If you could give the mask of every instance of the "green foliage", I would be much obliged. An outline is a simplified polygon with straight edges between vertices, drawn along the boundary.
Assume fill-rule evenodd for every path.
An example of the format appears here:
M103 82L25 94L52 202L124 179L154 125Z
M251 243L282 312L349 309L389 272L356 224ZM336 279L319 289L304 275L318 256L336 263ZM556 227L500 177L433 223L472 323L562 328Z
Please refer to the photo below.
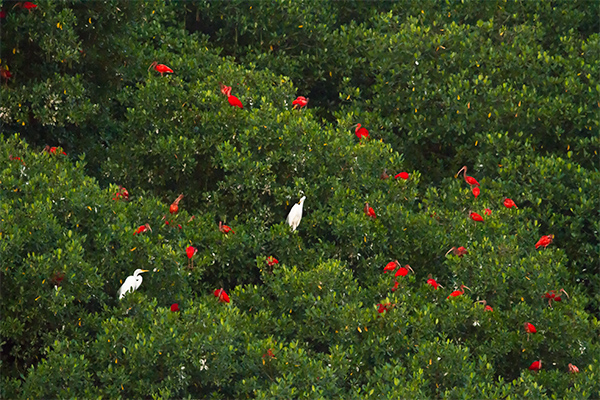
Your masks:
M507 398L557 398L590 399L598 397L600 279L596 268L600 252L598 200L598 5L592 2L331 2L84 2L47 0L28 12L20 3L3 3L0 68L8 67L13 77L3 78L0 147L0 333L2 398ZM117 290L137 268L148 270L139 289L119 300ZM284 222L289 210L304 195L303 219L295 233ZM476 198L462 177L451 176L464 164L482 186ZM398 277L382 269L393 260L413 271ZM232 107L219 87L230 86L245 108ZM175 73L162 76L148 66L154 61L168 65ZM310 96L309 108L291 109L296 95ZM370 138L359 140L353 132L358 121L370 131ZM556 235L548 248L534 248L541 235ZM231 302L220 302L213 292L223 287ZM169 205L182 193L178 213L170 214ZM524 333L524 322L535 324L538 333ZM536 360L544 362L540 372L527 369ZM546 294L555 290L563 301L549 301ZM469 219L470 211L483 215L484 223ZM512 198L519 208L505 208L503 199ZM430 276L444 286L435 290L427 281ZM461 296L449 295L463 285L469 286ZM233 229L229 234L219 231L220 221ZM186 255L188 245L198 250L190 260ZM450 251L461 246L469 252L461 256ZM368 202L377 218L362 211ZM568 374L570 362L581 372ZM408 180L393 177L407 171Z

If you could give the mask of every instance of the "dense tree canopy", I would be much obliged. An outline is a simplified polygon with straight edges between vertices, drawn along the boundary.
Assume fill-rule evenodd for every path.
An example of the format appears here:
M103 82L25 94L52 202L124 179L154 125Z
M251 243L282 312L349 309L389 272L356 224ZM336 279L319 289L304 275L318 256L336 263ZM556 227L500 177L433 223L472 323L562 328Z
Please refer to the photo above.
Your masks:
M523 2L510 0L449 2L241 1L0 1L1 54L0 163L1 394L3 398L508 398L600 398L600 289L599 138L600 82L599 3L592 1ZM136 269L145 270L141 286L119 298L120 287ZM285 221L291 209L304 195L303 216L295 231ZM305 107L292 104L299 95L309 99Z

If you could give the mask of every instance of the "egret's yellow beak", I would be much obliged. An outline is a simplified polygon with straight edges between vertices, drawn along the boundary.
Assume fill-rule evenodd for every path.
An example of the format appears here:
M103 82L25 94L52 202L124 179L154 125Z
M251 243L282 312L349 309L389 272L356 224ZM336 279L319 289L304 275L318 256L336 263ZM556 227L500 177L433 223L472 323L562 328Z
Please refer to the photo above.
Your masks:
M150 270L142 270L142 272L148 272Z

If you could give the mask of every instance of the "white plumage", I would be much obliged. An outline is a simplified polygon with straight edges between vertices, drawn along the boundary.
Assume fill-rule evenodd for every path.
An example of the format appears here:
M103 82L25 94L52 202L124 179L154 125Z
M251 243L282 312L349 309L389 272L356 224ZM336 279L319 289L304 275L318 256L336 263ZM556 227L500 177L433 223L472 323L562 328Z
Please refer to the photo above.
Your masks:
M136 269L132 276L128 276L123 284L118 291L119 299L122 299L126 293L135 291L139 288L143 280L143 278L139 274L144 272L148 272L148 270Z
M286 222L289 224L293 231L295 231L299 224L302 218L303 208L303 203L307 196L303 196L298 203L293 206L290 212L287 217Z

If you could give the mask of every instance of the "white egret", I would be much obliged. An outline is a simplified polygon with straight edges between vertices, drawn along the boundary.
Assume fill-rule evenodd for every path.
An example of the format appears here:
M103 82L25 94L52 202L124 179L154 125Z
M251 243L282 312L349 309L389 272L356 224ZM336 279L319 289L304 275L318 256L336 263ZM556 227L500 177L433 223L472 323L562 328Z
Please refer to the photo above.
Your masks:
M132 276L128 276L123 284L118 291L119 299L122 299L126 293L135 291L139 288L143 280L139 274L146 272L149 270L136 269Z
M293 206L290 212L287 217L286 221L292 229L292 231L295 231L299 224L302 218L303 207L303 203L307 196L303 196L298 203Z

